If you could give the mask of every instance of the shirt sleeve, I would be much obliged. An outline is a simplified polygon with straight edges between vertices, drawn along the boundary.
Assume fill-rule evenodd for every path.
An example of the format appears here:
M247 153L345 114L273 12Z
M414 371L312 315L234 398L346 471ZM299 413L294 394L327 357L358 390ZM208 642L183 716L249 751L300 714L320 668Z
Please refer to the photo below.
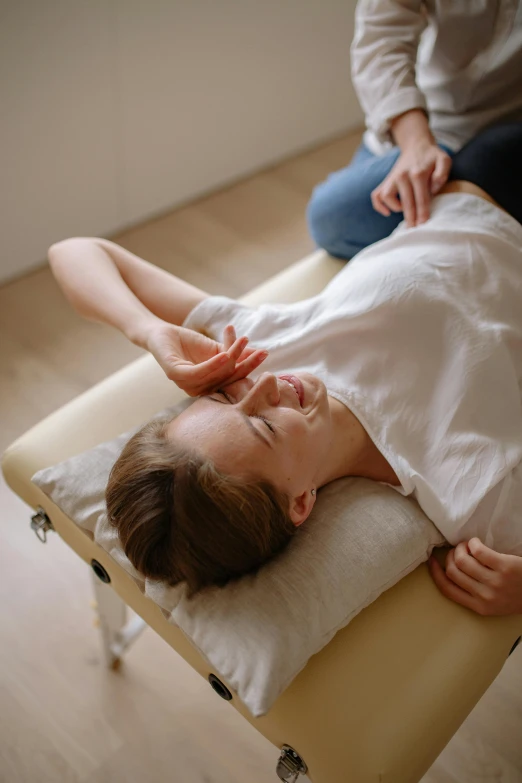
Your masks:
M355 14L355 34L351 49L352 80L365 115L368 129L372 131L380 142L390 141L390 121L404 112L417 108L427 111L426 99L416 84L416 59L420 36L426 25L426 19L421 0L359 0Z
M501 553L522 555L522 464L519 463L510 473L503 482L502 493L496 510L490 523L489 535L485 537L484 543L491 548Z
M225 327L230 324L234 325L238 337L245 335L249 337L251 346L254 347L254 343L270 335L270 318L264 318L265 312L269 310L269 306L265 305L257 308L253 308L240 302L224 296L209 296L196 305L189 314L181 326L201 333L217 341L222 341Z

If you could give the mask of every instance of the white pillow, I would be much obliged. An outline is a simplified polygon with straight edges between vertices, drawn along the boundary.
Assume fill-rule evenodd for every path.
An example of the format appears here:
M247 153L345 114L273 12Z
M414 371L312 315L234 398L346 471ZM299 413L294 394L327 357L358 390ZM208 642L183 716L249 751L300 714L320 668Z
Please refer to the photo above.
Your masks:
M57 465L40 471L32 479L64 513L100 544L133 578L141 590L160 606L170 621L181 628L208 661L229 684L256 718L266 713L277 698L303 668L311 656L323 648L340 628L345 627L354 616L428 557L433 547L444 543L444 538L413 500L405 498L389 487L365 479L341 479L320 490L314 511L284 552L253 575L247 576L222 588L211 589L188 600L184 584L173 587L143 578L125 556L113 527L108 524L105 511L104 492L110 469L132 432L128 433Z

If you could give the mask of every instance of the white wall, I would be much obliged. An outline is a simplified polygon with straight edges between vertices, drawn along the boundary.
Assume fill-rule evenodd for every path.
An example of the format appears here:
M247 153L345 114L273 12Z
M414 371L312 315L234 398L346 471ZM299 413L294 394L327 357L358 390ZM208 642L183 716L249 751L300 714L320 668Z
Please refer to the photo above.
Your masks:
M349 49L356 0L65 0L0 2L0 124L1 230L0 282L40 264L50 243L71 235L105 235L155 214L360 123L362 117L349 79Z

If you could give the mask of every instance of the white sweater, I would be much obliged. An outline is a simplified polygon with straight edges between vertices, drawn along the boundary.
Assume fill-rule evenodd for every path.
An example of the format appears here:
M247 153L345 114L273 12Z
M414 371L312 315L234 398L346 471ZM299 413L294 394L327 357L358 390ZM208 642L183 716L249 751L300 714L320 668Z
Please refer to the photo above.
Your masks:
M271 353L259 371L309 371L323 380L330 394L352 410L402 482L397 491L413 496L452 545L478 534L494 550L522 555L522 388L522 227L514 219L482 198L466 194L447 194L434 198L431 219L421 226L409 229L402 223L390 237L366 249L349 262L318 296L293 304L250 308L225 297L210 297L193 309L184 326L209 333L219 340L226 325L233 322L238 334L247 334L251 345L268 349Z
M522 3L517 0L470 0L464 3L453 0L360 0L356 9L355 34L351 49L352 79L365 114L368 129L364 141L374 154L381 154L392 146L388 130L391 119L413 108L422 108L428 113L431 129L436 139L456 151L486 125L505 120L522 121Z

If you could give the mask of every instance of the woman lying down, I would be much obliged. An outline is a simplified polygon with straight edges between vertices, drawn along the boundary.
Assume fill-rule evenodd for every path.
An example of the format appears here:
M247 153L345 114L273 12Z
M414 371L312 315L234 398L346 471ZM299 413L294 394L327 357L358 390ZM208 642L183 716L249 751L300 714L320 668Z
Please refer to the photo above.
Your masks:
M359 253L318 295L299 303L251 308L227 298L210 296L107 240L79 237L54 244L48 252L52 269L66 296L83 316L112 325L153 354L169 378L196 400L175 419L150 422L131 439L113 468L106 495L109 516L133 565L146 576L174 584L184 579L193 592L254 570L284 547L313 509L319 488L343 476L360 476L388 484L403 495L412 495L452 545L444 569L431 558L430 571L443 595L481 614L522 614L522 124L485 131L455 156L451 180L434 200L431 219L412 229L402 224L390 237Z

